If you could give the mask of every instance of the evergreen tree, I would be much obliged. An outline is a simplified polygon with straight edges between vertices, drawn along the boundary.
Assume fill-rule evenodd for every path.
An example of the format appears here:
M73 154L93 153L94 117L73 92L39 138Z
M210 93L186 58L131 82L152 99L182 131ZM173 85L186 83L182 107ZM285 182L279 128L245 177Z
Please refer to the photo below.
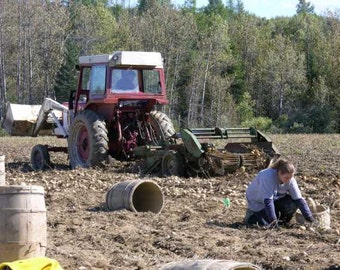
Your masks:
M314 13L314 6L309 2L304 1L306 0L299 0L299 4L297 4L297 14L301 14Z
M154 7L161 6L166 5L164 6L168 6L172 3L171 2L170 0L139 0L138 3L138 8L139 12L144 12Z
M195 0L186 0L183 7L184 10L188 10L192 12L193 13L195 13L197 8L197 1Z
M226 18L227 11L222 1L223 0L209 0L209 4L206 6L204 10L206 14L219 14L222 18Z
M66 42L66 47L65 51L64 62L60 68L56 78L54 87L56 98L58 102L62 102L67 101L72 90L76 90L77 84L77 77L76 64L78 63L78 59L79 51L76 46L74 41L69 38Z

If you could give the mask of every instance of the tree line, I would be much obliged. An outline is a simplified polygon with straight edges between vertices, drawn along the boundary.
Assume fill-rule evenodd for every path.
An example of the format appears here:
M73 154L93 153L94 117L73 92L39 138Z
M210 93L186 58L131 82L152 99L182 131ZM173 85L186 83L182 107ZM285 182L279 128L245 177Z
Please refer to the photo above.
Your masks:
M181 6L174 6L170 0L140 0L132 7L127 1L83 0L55 1L47 0L1 0L0 5L0 114L3 119L7 102L25 104L40 104L46 96L61 102L67 101L70 91L76 89L77 73L75 66L80 55L111 53L118 50L160 51L165 59L167 94L170 104L163 109L178 127L209 127L254 126L260 129L277 132L331 133L340 131L340 22L338 12L328 11L321 15L315 14L313 4L304 0L297 1L296 14L290 17L261 18L246 11L241 0L229 0L225 3L220 0L210 0L206 7L196 8L196 0L188 0Z

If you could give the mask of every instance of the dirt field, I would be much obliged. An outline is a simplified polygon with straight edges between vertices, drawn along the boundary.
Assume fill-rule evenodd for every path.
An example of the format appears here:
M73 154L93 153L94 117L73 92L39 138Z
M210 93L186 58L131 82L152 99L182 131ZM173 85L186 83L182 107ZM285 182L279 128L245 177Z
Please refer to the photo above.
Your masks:
M270 230L246 228L242 223L246 207L244 193L247 185L254 176L255 172L238 172L222 177L209 179L193 178L188 179L175 177L162 178L154 176L147 177L159 184L164 195L164 207L161 213L136 213L125 210L108 212L103 205L107 191L116 183L121 181L137 179L140 175L125 173L130 164L119 163L104 170L83 169L69 170L66 155L52 153L51 158L55 165L54 169L42 172L34 172L30 166L30 150L37 143L63 145L64 140L49 138L0 138L0 153L6 156L6 179L8 185L16 184L39 185L44 186L48 225L48 246L46 256L57 260L64 269L159 269L163 264L188 258L195 259L228 259L252 263L267 269L340 269L340 134L336 135L274 135L270 136L282 154L294 161L297 167L297 179L304 197L312 197L315 201L331 208L331 230L324 232L302 228L297 223L290 228ZM223 203L223 198L230 198L231 206L227 209Z

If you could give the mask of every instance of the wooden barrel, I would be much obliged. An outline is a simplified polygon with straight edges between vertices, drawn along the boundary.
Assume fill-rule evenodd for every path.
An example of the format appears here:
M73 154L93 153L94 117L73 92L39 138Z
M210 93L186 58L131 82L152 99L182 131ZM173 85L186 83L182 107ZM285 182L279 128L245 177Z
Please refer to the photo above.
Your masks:
M47 237L47 221L43 187L39 186L12 186L0 186L0 263L7 262L35 257L45 256Z
M230 260L221 260L205 259L202 259L198 260L188 260L177 262L172 262L165 265L160 269L163 270L238 270L236 269L243 270L260 270L261 268L251 263L245 262L241 262Z
M129 181L121 182L116 184L107 192L106 197L106 205L109 210L117 210L126 209L135 212L147 212L160 213L163 207L163 195L161 190L159 186L154 182L150 180L131 180Z

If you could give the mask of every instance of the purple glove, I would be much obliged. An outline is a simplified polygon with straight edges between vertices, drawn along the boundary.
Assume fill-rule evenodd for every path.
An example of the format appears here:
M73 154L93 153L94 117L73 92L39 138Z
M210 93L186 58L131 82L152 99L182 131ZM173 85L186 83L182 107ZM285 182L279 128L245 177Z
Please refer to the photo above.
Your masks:
M269 220L268 221L269 224L271 224L275 221L277 221L277 217L276 216L274 203L273 199L264 199L265 209L266 214Z
M309 222L313 222L315 221L310 209L308 205L305 200L306 199L301 198L300 199L294 200L297 204L297 205L305 219Z

